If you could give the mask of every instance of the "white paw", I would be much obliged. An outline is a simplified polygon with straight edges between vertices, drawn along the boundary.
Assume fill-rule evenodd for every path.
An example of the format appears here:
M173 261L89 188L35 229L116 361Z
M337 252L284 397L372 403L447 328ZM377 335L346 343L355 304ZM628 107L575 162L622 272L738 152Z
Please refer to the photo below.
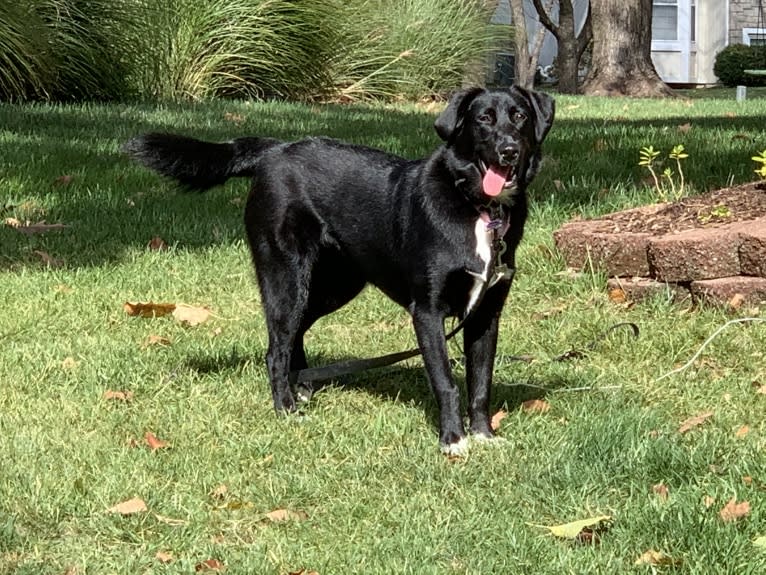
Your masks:
M448 456L457 457L461 457L467 455L468 450L469 446L469 442L467 437L463 437L457 442L446 445L442 445L440 449L443 454Z

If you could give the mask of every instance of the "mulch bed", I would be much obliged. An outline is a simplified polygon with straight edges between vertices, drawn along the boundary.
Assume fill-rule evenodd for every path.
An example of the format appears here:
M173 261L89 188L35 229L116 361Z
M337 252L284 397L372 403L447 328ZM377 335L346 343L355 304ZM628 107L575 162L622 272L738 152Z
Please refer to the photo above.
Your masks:
M766 182L755 182L733 187L716 190L699 195L687 197L672 203L664 203L616 213L598 218L598 231L607 233L628 232L660 235L694 229L709 228L766 216Z

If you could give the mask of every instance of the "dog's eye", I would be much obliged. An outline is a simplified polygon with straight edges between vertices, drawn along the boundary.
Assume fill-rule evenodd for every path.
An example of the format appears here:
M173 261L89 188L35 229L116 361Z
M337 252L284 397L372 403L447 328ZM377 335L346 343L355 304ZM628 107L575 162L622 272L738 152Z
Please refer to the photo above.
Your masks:
M478 121L482 123L486 123L490 124L494 123L494 114L490 112L486 112L478 116Z
M524 113L516 111L518 112L514 112L512 116L512 120L517 123L520 123L526 120L527 116Z

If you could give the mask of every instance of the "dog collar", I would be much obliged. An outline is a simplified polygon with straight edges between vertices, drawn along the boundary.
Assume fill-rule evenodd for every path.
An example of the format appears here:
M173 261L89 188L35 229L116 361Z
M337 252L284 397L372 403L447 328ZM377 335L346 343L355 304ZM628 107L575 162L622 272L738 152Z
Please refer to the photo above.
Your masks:
M488 280L486 286L487 290L501 280L512 280L515 270L507 266L503 260L503 256L507 249L507 245L503 238L510 227L510 211L499 204L493 203L493 204L481 206L479 210L480 216L485 223L487 231L492 233L492 238L491 251L494 264L492 275Z

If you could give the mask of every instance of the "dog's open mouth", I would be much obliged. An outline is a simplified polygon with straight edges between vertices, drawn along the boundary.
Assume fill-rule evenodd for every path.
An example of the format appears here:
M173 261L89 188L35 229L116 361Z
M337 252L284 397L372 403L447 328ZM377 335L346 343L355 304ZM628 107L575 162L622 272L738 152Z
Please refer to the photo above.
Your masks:
M487 165L484 161L479 160L481 170L483 174L482 183L484 194L491 197L495 197L499 196L504 192L512 191L516 186L516 175L513 170L515 166Z

